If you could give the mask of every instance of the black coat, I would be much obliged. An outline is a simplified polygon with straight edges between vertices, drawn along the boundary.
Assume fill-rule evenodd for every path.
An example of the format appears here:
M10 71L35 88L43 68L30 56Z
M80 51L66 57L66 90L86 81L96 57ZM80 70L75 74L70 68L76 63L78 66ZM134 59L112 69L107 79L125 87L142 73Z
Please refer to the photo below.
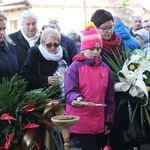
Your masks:
M15 74L17 73L19 68L18 67L17 57L16 53L15 46L11 44L8 44L8 48L4 43L0 43L0 82L1 84L2 77L6 77L10 78L11 77Z
M26 59L27 55L27 51L28 51L30 47L29 44L23 36L21 32L21 30L18 31L9 35L9 37L13 40L16 45L15 46L17 54L17 56L19 67L20 68L22 67ZM40 43L40 37L39 39L36 43L38 46Z
M61 33L61 38L60 45L67 50L69 59L69 63L71 64L72 62L72 58L79 52L77 48L77 46L76 46L74 41L68 37L62 34Z
M128 102L126 102L119 107L120 100L122 96L122 93L121 92L117 92L115 95L116 107L116 111L115 115L114 124L113 126L115 130L119 131L123 131L128 129L129 125L129 117L128 106ZM107 62L104 57L103 57L105 53L112 59L115 61L115 59L113 55L106 52L102 50L101 52L102 60L103 61L107 64ZM125 46L124 48L124 43L122 42L119 47L120 54L122 54L122 50L124 50Z
M27 58L23 66L20 71L20 73L22 77L27 79L28 83L27 90L35 89L44 87L45 86L48 84L48 76L53 76L54 72L56 71L58 66L58 62L50 60L51 61L46 60L42 55L37 46L33 46L35 47L31 47L29 50ZM69 62L67 53L65 49L63 49L63 58L67 63L69 66Z

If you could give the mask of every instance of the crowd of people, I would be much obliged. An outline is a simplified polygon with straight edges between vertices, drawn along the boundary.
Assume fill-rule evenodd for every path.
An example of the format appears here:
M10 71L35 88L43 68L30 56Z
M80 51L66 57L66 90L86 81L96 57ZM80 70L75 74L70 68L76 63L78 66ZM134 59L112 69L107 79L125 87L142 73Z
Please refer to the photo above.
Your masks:
M150 21L148 20L142 21L142 16L133 16L131 22L131 28L127 27L120 17L112 15L109 11L102 9L97 9L91 16L90 22L83 28L81 37L75 30L70 30L66 35L61 32L61 28L58 20L50 20L47 25L43 25L42 32L37 27L38 21L38 17L35 13L28 11L23 12L20 18L21 28L16 32L9 35L6 34L5 30L7 26L7 19L4 15L0 14L0 69L0 84L3 77L8 77L8 79L17 73L19 74L28 81L26 91L52 85L53 83L58 82L59 78L54 75L59 65L60 61L64 60L68 66L68 68L65 74L65 79L64 83L65 87L65 102L66 106L61 108L55 115L62 115L64 114L81 116L78 123L70 128L70 132L75 141L82 150L100 150L107 144L109 138L109 144L112 148L112 150L132 150L135 148L141 150L139 138L126 144L124 138L124 134L129 128L130 121L129 114L128 102L123 103L118 110L122 93L115 93L114 86L114 78L111 69L104 56L106 54L115 61L114 53L116 57L122 56L122 51L129 50L132 52L136 49L140 49L146 57L150 50ZM147 135L150 134L149 124L145 124L145 130ZM91 102L92 107L83 105L80 101L87 102ZM94 103L107 104L102 107L94 106ZM55 148L50 146L49 149L53 150L58 148ZM149 142L150 138L146 140Z

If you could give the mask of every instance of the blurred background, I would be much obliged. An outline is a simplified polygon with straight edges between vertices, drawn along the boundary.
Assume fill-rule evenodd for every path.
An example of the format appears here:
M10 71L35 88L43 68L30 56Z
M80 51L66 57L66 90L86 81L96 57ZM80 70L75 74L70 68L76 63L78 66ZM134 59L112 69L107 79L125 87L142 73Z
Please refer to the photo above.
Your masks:
M53 19L57 19L60 23L61 27L61 33L65 33L70 30L73 29L79 33L80 34L85 24L86 23L91 20L90 19L92 14L96 9L102 8L100 9L105 9L109 11L114 15L120 16L126 25L126 26L130 28L131 17L137 14L142 16L143 20L146 20L150 18L150 3L146 0L0 0L0 12L4 14L7 17L8 21L7 30L7 34L12 33L20 29L20 24L19 19L22 12L26 10L31 10L37 14L38 16L38 25L39 31L43 26L48 24L49 20Z

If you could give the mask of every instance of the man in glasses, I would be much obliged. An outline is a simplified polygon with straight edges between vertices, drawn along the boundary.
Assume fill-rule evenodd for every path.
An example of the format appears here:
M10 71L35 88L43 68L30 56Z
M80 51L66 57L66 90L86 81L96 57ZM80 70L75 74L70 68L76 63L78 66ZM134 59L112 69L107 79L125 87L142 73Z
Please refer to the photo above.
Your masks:
M40 33L37 27L37 25L38 19L36 14L30 11L24 11L21 16L20 19L21 25L21 29L18 31L9 35L12 40L14 41L16 45L15 45L17 53L19 67L20 69L23 65L25 61L27 56L27 52L29 48L37 44L39 45L40 41Z
M148 31L150 31L150 21L149 20L145 20L142 24L142 28Z
M134 35L134 33L138 30L142 28L142 17L138 15L134 15L136 16L132 16L131 25L131 27L130 32L133 37Z
M62 34L60 30L60 25L58 21L56 20L50 20L48 26L54 28L58 30L61 34L61 38L60 45L66 49L68 53L69 61L70 65L72 62L73 55L74 57L78 52L77 46L76 46L74 41L68 37L63 34Z

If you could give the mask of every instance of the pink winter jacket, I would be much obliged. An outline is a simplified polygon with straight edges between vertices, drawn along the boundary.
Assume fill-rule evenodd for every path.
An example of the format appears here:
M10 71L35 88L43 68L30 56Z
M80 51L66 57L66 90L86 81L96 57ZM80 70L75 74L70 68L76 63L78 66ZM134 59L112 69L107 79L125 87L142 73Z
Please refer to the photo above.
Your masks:
M108 66L105 63L101 62L101 59L86 59L81 55L83 54L78 54L76 57L76 61L73 62L69 67L66 73L65 78L65 90L66 110L66 114L69 115L75 115L80 117L80 119L77 124L69 128L71 133L88 134L92 134L103 133L104 129L105 123L113 123L114 117L115 108L114 93L114 81L112 73ZM78 97L78 96L82 96L84 99L84 101L97 103L100 104L106 103L107 107L89 106L85 106L79 107L70 105L72 104L70 103Z

